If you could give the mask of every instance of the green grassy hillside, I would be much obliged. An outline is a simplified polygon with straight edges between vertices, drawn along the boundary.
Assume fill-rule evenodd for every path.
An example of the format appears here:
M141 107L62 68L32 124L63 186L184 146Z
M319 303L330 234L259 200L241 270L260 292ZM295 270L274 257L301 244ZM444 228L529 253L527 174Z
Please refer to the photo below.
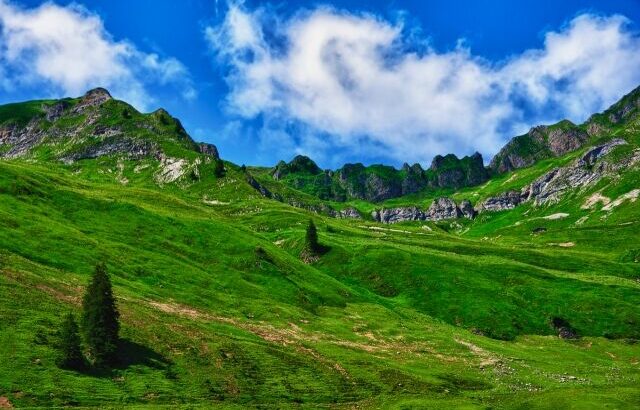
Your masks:
M80 406L102 408L211 408L450 408L479 409L634 408L640 404L640 209L630 193L639 188L640 170L636 167L567 196L557 203L537 207L528 203L507 211L481 214L478 218L382 225L366 220L333 219L286 203L356 207L365 215L379 205L363 201L327 202L271 178L268 170L249 167L248 171L285 201L267 199L249 184L246 172L227 162L225 176L214 176L214 165L192 147L193 141L157 124L160 114L129 114L162 130L151 137L165 155L185 159L191 168L175 180L158 179L167 161L152 155L135 159L119 153L63 163L46 140L24 157L0 160L0 346L0 398L16 407ZM122 318L121 365L109 370L67 371L55 366L57 331L66 312L79 312L82 294L95 265L103 260L108 265ZM480 186L456 191L436 190L388 200L383 205L427 205L442 193L475 202L510 189L519 189L554 167L568 164L584 151L578 151L494 178ZM315 262L305 263L301 258L308 219L314 219L327 252ZM631 142L608 155L613 159L635 155L639 140L635 122L608 134ZM579 337L561 340L553 321L568 324ZM130 124L135 138L144 139L149 129ZM99 108L109 113L117 102ZM590 199L608 198L586 207Z

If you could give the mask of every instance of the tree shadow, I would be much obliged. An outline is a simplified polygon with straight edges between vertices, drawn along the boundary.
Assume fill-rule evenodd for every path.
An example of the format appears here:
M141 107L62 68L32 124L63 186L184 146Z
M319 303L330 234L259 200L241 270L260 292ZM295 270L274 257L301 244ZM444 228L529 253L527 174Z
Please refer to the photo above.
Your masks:
M123 370L129 367L137 365L141 365L155 369L162 370L166 369L172 363L159 353L146 346L127 339L121 339L119 342L118 361L111 367L114 369Z
M145 366L157 370L161 370L167 373L172 373L172 367L173 363L159 353L146 346L127 339L120 339L116 362L104 367L98 367L88 366L79 371L87 375L100 378L114 377L114 371L120 371L125 370L132 366Z
M318 248L316 251L316 252L318 256L322 256L326 254L332 249L331 246L330 246L323 244L318 244Z

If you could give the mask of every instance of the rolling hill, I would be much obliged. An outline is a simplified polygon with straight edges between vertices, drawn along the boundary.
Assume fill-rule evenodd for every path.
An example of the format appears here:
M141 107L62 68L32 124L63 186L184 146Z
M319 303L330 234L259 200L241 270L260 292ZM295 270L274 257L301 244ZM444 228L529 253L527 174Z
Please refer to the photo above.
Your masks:
M177 120L162 109L146 115L98 88L79 98L0 105L0 346L0 402L17 407L77 406L107 408L207 408L211 407L318 408L632 408L640 405L640 206L640 88L580 126L563 122L515 138L485 167L478 157L437 156L430 168L347 165L336 171L323 170L304 156L271 168L243 167L224 161L225 175L215 176L220 156L214 145L195 143ZM109 268L122 317L122 365L103 372L73 372L55 367L57 331L64 313L77 311L91 272L103 260ZM301 257L308 220L314 219L327 252L313 261Z

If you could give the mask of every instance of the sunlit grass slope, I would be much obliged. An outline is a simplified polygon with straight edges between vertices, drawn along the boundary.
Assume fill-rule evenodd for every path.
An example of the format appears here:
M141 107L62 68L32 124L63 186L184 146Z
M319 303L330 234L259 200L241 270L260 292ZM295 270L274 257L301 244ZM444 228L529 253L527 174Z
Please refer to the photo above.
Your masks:
M189 186L154 184L151 171L133 172L138 162L105 158L69 164L0 161L0 356L0 394L16 406L80 405L102 407L191 407L230 406L370 408L599 408L605 403L613 408L631 408L639 404L640 354L640 285L638 205L627 200L613 211L580 209L583 193L573 201L545 208L524 207L483 217L471 222L382 226L365 221L347 221L321 217L261 196L247 184L243 173L230 163L225 178L206 175ZM55 367L55 334L64 313L78 310L80 298L93 266L101 260L108 263L123 320L123 364L103 374L66 372ZM300 261L306 223L313 217L329 252L311 266ZM639 180L637 172L595 188L612 197L623 194ZM569 322L582 339L560 340L550 322L557 317ZM542 218L559 212L569 215L560 219ZM129 182L123 186L115 176L119 171ZM534 235L532 230L544 225L546 232Z

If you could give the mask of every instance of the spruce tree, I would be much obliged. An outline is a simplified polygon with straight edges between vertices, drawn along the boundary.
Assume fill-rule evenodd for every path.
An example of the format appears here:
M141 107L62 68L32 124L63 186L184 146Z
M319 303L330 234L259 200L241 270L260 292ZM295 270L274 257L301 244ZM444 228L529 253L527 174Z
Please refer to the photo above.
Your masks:
M306 232L306 245L309 250L313 253L317 253L322 249L318 241L317 229L313 221L314 220L310 220Z
M102 263L97 265L93 276L84 296L83 301L82 330L87 347L95 365L99 367L115 363L117 354L119 325L119 315L113 294L110 280L105 265Z
M79 329L73 314L69 313L66 316L62 324L59 336L59 346L60 354L57 361L57 365L62 368L78 370L82 369L84 366L84 359L81 347L81 339L79 333Z

